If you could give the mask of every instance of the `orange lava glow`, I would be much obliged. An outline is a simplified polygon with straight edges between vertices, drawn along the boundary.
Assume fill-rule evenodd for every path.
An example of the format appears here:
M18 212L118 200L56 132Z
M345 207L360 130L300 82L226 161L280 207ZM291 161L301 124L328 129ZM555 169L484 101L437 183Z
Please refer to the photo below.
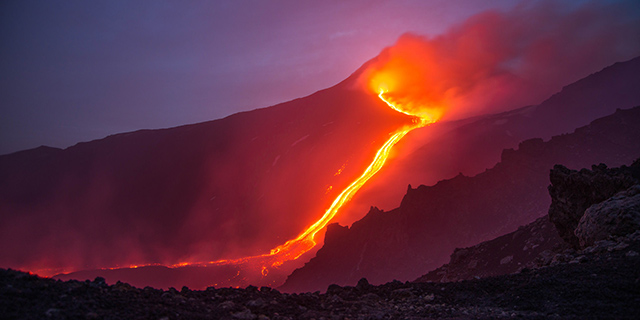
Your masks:
M265 277L268 273L268 267L278 267L287 261L296 259L316 246L315 235L324 228L337 215L339 211L357 192L370 179L383 167L393 147L407 134L411 131L434 122L439 118L440 113L434 112L435 109L420 109L424 112L414 114L415 107L407 108L400 104L385 98L386 88L379 88L378 97L391 108L397 111L413 117L413 123L405 126L392 133L388 139L378 150L373 160L361 175L357 178L338 195L322 217L309 227L297 237L273 249L267 254L231 260L220 260L196 264L200 265L253 264L260 269ZM183 266L186 264L182 263L171 267ZM337 174L343 170L341 168Z
M391 108L406 115L417 117L420 121L435 122L441 118L444 110L443 106L448 105L449 101L448 97L454 90L443 92L437 91L433 88L425 88L424 84L432 84L435 88L436 84L423 76L434 71L421 60L411 56L410 50L400 50L393 47L385 60L379 61L367 71L364 76L368 89L379 94L379 98Z
M273 249L268 253L260 255L227 260L223 259L215 261L195 263L184 262L168 266L174 268L189 266L204 266L241 265L244 270L256 270L264 277L269 274L269 268L279 268L284 262L296 259L313 248L316 244L315 237L317 233L324 229L327 225L339 212L342 207L351 200L356 193L382 168L389 157L392 149L405 135L415 129L425 126L438 120L441 114L435 108L417 108L413 105L408 105L387 96L390 82L380 83L381 77L373 77L370 84L378 86L372 91L388 106L399 112L413 117L412 123L404 126L391 134L384 144L379 148L372 161L360 176L358 177L338 195L320 219L311 225L296 237ZM345 167L343 166L335 175L339 175ZM141 266L129 266L133 269ZM334 188L330 186L328 190Z

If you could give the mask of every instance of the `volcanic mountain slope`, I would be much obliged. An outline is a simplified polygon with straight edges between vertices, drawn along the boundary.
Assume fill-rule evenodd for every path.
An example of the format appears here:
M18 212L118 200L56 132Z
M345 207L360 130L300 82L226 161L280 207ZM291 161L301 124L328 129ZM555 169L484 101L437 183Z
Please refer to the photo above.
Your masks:
M272 107L234 115L221 120L162 130L148 130L116 135L64 149L42 147L0 157L0 216L5 222L0 230L0 240L7 244L0 249L0 265L22 268L47 274L72 270L151 263L171 264L184 261L204 261L264 253L296 235L321 215L339 191L358 175L387 135L408 119L393 112L371 93L364 91L356 84L366 65L340 84L307 97ZM360 218L365 211L356 209L361 206L394 204L402 197L399 185L435 182L459 172L477 173L494 164L503 148L512 147L535 132L542 136L558 133L529 124L552 117L558 112L550 100L540 105L501 114L436 124L409 135L410 141L399 145L397 155L410 154L390 161L370 187L365 187L338 220L350 222ZM637 92L640 58L607 68L589 77L586 104L562 106L572 111L585 109L608 113L614 106L597 101L616 101L622 108L639 99ZM577 94L569 86L555 98L564 101ZM614 77L616 86L600 86Z
M63 150L45 147L0 156L0 243L0 265L52 274L56 271L148 263L171 264L189 260L204 261L265 253L297 235L320 216L339 191L361 172L390 133L408 121L407 117L390 109L375 96L353 87L346 82L307 97L267 108L236 114L220 120L162 130L144 130L110 136L103 139L79 144Z
M640 156L640 106L629 110L618 110L615 114L593 121L590 125L576 129L574 133L557 136L546 142L541 139L533 139L522 142L517 150L503 150L501 162L494 167L472 178L460 175L452 179L442 181L431 187L422 185L415 189L410 186L399 208L386 212L372 207L368 214L349 228L333 224L328 227L323 248L319 250L314 258L303 267L293 272L281 289L288 291L309 291L320 290L333 283L341 285L354 284L363 276L373 283L383 283L392 279L413 280L428 270L433 269L444 263L454 248L469 246L504 234L545 214L550 203L547 191L549 169L556 163L564 163L571 167L580 168L596 163L604 162L614 165L629 163Z
M552 136L570 132L577 128L588 124L595 119L611 114L618 108L626 109L640 105L640 95L637 90L640 86L640 56L628 61L616 63L567 86L557 93L538 105L525 107L507 112L459 121L455 123L437 123L431 126L416 130L408 135L396 148L401 151L396 159L391 159L383 171L362 190L352 206L352 216L358 217L372 205L382 208L388 209L397 207L407 184L417 185L421 184L432 185L441 180L451 178L460 173L470 176L480 173L496 164L499 160L503 149L516 147L520 141L532 138L548 139ZM353 221L344 221L345 225Z

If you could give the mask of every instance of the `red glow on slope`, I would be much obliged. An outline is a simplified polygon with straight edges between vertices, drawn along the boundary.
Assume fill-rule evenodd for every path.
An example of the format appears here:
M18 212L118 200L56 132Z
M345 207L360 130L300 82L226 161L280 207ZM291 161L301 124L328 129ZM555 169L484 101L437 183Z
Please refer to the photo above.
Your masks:
M393 147L407 134L411 131L437 121L442 113L436 108L418 108L414 105L402 102L398 95L388 95L389 85L380 85L371 92L377 95L387 106L399 112L413 117L411 124L406 125L392 133L382 146L378 149L373 159L363 172L336 197L330 206L318 220L307 228L295 238L288 241L265 254L234 259L224 259L213 261L196 263L182 262L168 267L175 268L193 266L212 266L235 265L241 266L245 270L254 270L265 278L269 273L269 268L277 268L287 261L298 259L302 255L312 249L316 244L315 237L317 233L324 229L327 225L339 212L342 207L351 200L356 193L383 167L390 155ZM384 77L376 77L371 80L372 85ZM336 176L342 173L344 166L335 173ZM138 268L143 266L137 265L132 265L128 268ZM329 186L327 192L334 187Z
M151 200L131 201L127 197L156 179L135 179L141 183L131 184L128 173L121 178L109 174L110 161L96 162L97 174L87 181L84 175L65 175L61 183L51 184L51 192L35 207L3 208L5 213L16 212L3 229L5 242L11 244L1 255L5 264L49 275L97 267L154 262L169 264L179 261L204 261L210 257L238 257L268 250L283 242L272 234L288 234L284 239L291 239L323 213L337 194L363 171L382 141L373 146L359 144L367 153L352 161L350 167L335 178L331 177L344 158L335 157L330 169L324 168L322 178L307 179L305 199L287 199L288 207L278 206L288 194L281 191L283 186L292 185L301 170L279 171L273 175L282 179L263 179L255 194L246 194L247 198L259 198L264 192L264 201L256 201L246 208L247 218L227 217L217 212L231 212L232 205L245 200L245 193L229 189L229 198L219 194L218 188L238 180L237 172L249 166L237 166L236 159L252 148L237 148L217 164L208 177L198 166L193 176L208 182L210 175L224 181L217 184L202 183L198 188L192 182L200 179L186 178L193 189L181 185L172 204L181 211L192 207L186 214L157 216L157 208L165 205L146 205ZM569 9L545 2L541 5L521 5L508 12L493 11L475 15L442 34L434 36L405 35L371 62L360 78L362 87L401 112L439 120L459 119L468 116L496 112L538 103L559 90L563 86L613 63L637 56L640 42L628 40L638 38L638 20L624 13L624 6L591 2ZM414 177L415 182L427 183L422 176L434 181L447 177L446 169L431 167L435 172L419 176L398 169L393 175ZM367 208L371 204L362 190L350 207ZM295 218L284 215L296 208L310 208L305 214ZM238 141L254 138L253 132L238 131ZM275 160L264 167L283 164L284 157L274 153ZM461 159L446 165L457 173L459 164L467 160ZM176 231L176 226L181 226L171 241L165 241L169 232ZM152 190L141 199L154 199L156 190ZM159 161L153 165L166 171L166 165ZM330 138L321 149L330 151ZM180 174L189 177L192 170L184 169ZM118 178L131 187L123 190ZM100 234L94 232L94 224L100 224ZM261 208L269 209L262 214L253 214ZM377 179L388 186L386 179L380 175ZM121 230L124 223L136 227ZM347 210L343 209L337 214L343 218ZM298 154L295 161L308 160ZM346 124L341 135L350 131ZM309 132L296 132L301 138ZM374 132L393 132L394 128ZM175 267L193 265L185 262ZM144 234L140 235L140 226L144 226ZM318 162L326 160L314 155ZM254 271L259 277L261 267ZM394 152L404 152L397 146ZM403 146L411 144L404 139Z

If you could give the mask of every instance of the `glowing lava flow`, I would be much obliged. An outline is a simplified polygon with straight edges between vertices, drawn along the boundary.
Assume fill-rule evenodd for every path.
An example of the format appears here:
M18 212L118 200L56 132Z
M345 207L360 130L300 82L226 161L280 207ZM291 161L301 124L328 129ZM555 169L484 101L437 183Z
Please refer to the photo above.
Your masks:
M391 149L408 133L413 130L435 122L435 120L423 115L419 116L410 113L397 106L383 96L387 92L381 88L378 97L387 105L394 110L413 117L413 124L405 126L393 133L377 152L373 160L361 175L341 192L319 220L309 227L296 238L288 241L284 244L273 249L267 254L246 257L237 259L221 260L198 263L181 263L169 266L173 268L189 266L216 266L233 264L238 265L245 265L246 269L254 269L261 273L264 278L269 272L268 267L280 267L284 262L296 259L313 248L316 244L314 237L320 231L333 219L338 212L356 193L361 187L383 167L390 154ZM141 266L129 266L135 268Z
M338 212L356 193L361 187L383 167L394 145L400 141L406 134L413 130L434 122L434 119L423 117L419 117L404 110L398 107L384 97L385 91L381 89L378 97L386 104L393 109L404 114L414 117L413 124L405 126L393 133L377 152L372 162L360 176L341 192L319 220L309 227L296 238L288 241L284 244L273 249L267 254L231 260L221 260L209 262L201 265L216 265L245 263L255 260L259 260L263 266L262 271L264 275L266 264L276 267L282 265L285 261L294 260L314 247L316 243L314 240L315 235L327 225L335 216Z
M324 228L328 223L337 213L342 206L350 200L361 187L383 167L388 157L393 146L405 136L409 132L417 128L422 127L431 122L426 119L418 117L413 125L404 127L394 133L390 137L377 152L372 162L366 169L363 174L342 191L334 201L330 207L320 219L296 238L287 242L283 245L271 250L271 254L274 255L291 248L299 243L310 242L310 247L306 250L297 254L294 258L295 259L310 249L316 244L314 240L315 234ZM379 98L395 110L410 115L393 105L383 97L384 91L380 91Z

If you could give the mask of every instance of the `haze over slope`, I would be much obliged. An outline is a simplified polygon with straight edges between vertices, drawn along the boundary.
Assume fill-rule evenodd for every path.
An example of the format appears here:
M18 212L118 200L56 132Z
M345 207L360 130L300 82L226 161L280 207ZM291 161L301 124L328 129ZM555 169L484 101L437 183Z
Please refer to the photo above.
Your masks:
M112 136L103 139L77 145L64 150L43 147L0 157L0 204L2 211L1 241L10 245L2 247L0 265L35 271L48 268L79 269L151 263L173 264L185 261L204 261L263 253L293 237L321 215L331 198L360 171L377 146L383 143L389 133L408 120L406 116L395 113L374 97L340 85L311 96L272 107L234 115L220 120L163 130L146 130Z

